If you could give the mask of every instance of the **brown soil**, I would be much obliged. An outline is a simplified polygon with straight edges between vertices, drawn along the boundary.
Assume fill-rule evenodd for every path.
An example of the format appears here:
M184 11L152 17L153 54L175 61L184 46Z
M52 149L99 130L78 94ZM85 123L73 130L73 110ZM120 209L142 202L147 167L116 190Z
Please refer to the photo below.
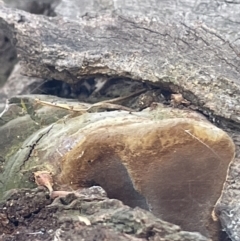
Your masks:
M8 193L8 198L0 204L0 235L0 241L9 241L44 240L80 240L78 239L89 241L100 240L147 240L140 238L136 238L125 233L122 234L102 225L87 226L84 220L82 222L78 220L74 220L73 216L69 215L64 215L63 217L59 218L58 212L61 212L61 205L66 206L73 203L71 202L78 199L75 195L69 195L66 197L54 201L50 199L49 195L44 188L40 187L36 189L23 189L13 190ZM76 210L74 206L66 208Z
M32 190L22 190L24 189L12 191L7 201L0 204L0 233L3 233L1 237L2 240L43 240L52 240L53 230L57 230L58 224L54 216L53 210L49 210L45 207L52 202L49 197L44 191L40 189Z

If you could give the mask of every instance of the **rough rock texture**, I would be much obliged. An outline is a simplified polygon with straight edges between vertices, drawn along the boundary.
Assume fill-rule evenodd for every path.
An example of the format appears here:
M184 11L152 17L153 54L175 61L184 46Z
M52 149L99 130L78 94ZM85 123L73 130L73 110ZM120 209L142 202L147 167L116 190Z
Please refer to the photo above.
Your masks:
M223 193L219 203L216 205L216 209L215 211L219 218L222 224L223 228L231 238L232 241L240 240L239 224L240 216L240 210L239 201L240 190L239 185L240 179L239 174L240 166L239 168L240 158L240 132L235 130L228 130L235 143L236 147L236 153L235 160L230 167L229 174L223 190Z
M142 241L146 240L153 241L210 241L197 233L190 233L182 231L178 226L162 221L154 217L151 213L137 208L133 209L123 205L120 201L106 198L106 193L99 187L93 187L88 189L84 189L79 193L77 198L75 195L69 195L64 198L58 198L52 203L47 193L42 189L30 189L14 190L7 195L7 201L0 204L0 237L2 241L13 240L22 241L27 240L31 241L42 240L63 240L110 241L115 240L128 241ZM10 235L13 231L16 235Z
M36 78L26 77L16 73L20 69L20 65L14 66L17 62L17 55L15 46L11 42L11 41L6 35L5 31L1 27L0 32L0 67L1 65L0 71L0 111L4 110L4 106L7 98L11 98L12 94L16 95L20 92L25 88L26 89L29 84L36 81ZM57 6L58 1L50 0L40 0L36 1L28 0L21 0L17 1L13 0L8 0L4 2L9 6L13 8L17 8L36 14L42 14L54 16L55 14L53 10ZM10 74L15 77L19 78L14 80L15 83L12 82L13 78L11 78L7 83L7 80ZM27 95L27 92L22 91ZM13 71L12 75L11 73L12 69ZM4 88L1 88L5 84Z
M60 1L58 0L21 0L17 1L13 0L4 0L4 1L8 7L20 9L34 14L43 14L49 16L55 16L54 9Z
M238 84L238 65L239 59L237 51L232 45L221 37L201 25L196 26L183 23L160 22L147 18L139 17L133 18L116 13L91 17L85 17L77 21L73 21L59 17L49 18L1 7L0 15L1 21L0 26L6 29L9 36L16 45L22 64L26 67L24 71L27 75L45 78L53 78L72 83L78 82L81 78L91 75L104 75L129 77L136 80L148 81L169 90L182 93L185 98L207 113L231 119L239 123L238 117L240 108L238 96L240 88Z
M6 81L13 68L13 67L16 62L16 51L14 47L12 45L9 38L5 35L3 30L4 29L0 28L0 67L1 65L0 72L0 86L1 88ZM0 97L2 100L1 96Z
M76 94L70 90L72 90L71 86L61 81L54 80L48 79L41 79L41 78L25 76L22 72L22 68L18 62L12 71L5 84L0 89L0 111L3 111L5 106L6 100L17 95L36 94L48 94L57 96L62 97L76 97ZM80 100L80 95L79 98Z
M140 15L145 16L151 19L156 19L164 22L167 21L171 21L176 23L180 22L202 24L207 28L212 29L213 33L219 33L232 43L239 44L239 33L238 29L239 25L239 17L240 11L239 6L240 2L237 0L229 1L219 0L221 1L195 0L183 0L179 1L171 0L150 0L138 1L130 0L126 1L118 0L81 0L81 4L78 0L67 1L69 0L62 0L56 7L55 12L59 15L65 16L72 19L80 18L85 15L90 15L101 12L101 13L115 11L120 11L122 14L130 16L138 16Z
M8 79L8 80L2 88L1 91L8 97L6 98L10 98L17 95L24 94L28 94L33 93L34 95L34 89L38 89L38 87L41 88L41 85L44 81L42 79L25 76L21 74L21 67L19 63L17 63L14 67L14 68L11 74Z
M239 127L239 63L237 22L238 10L238 1L180 1L161 1L162 5L153 1L134 2L130 1L95 1L95 5L90 1L82 4L81 17L78 21L59 17L50 18L35 16L22 12L1 8L0 13L0 27L5 29L7 35L17 46L26 74L43 78L49 77L73 83L80 81L85 77L103 75L128 77L135 80L146 81L173 93L180 93L199 110L204 113L226 130L233 136L237 149L237 156L231 167L222 197L216 208L225 230L234 241L239 239L239 185L239 142L240 138L238 133ZM69 11L69 15L79 17L75 14L78 9L75 2L72 2L63 14L63 4L58 8L65 17ZM92 12L93 6L102 11L98 14ZM205 22L194 22L195 19L200 19ZM228 129L233 125L235 130ZM33 121L36 116L32 114ZM190 11L185 11L187 7Z

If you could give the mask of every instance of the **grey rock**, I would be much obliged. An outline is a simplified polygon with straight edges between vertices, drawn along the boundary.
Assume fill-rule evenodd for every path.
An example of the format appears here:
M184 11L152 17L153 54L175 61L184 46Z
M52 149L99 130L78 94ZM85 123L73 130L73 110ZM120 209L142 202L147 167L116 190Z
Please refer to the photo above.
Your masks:
M133 18L119 14L110 14L83 18L78 21L73 21L62 17L48 18L2 7L0 11L0 26L5 29L9 36L16 44L21 62L24 67L24 73L30 76L36 76L40 78L52 78L72 83L78 83L84 76L105 75L126 77L135 80L146 81L175 93L180 93L200 110L208 115L220 116L239 123L239 73L238 66L239 58L236 48L215 33L201 25L190 25L182 23L159 22L146 17Z
M14 65L16 62L16 51L14 47L11 43L10 39L5 35L3 29L0 29L0 67L1 65L0 72L0 87L2 87L5 83L12 70ZM1 99L1 95L0 97Z
M15 47L11 42L11 41L6 35L4 30L0 28L0 67L1 65L0 71L0 111L4 110L5 101L6 103L7 98L11 97L13 93L16 94L21 92L24 88L27 89L29 84L35 82L39 82L39 78L37 81L32 78L28 78L20 75L17 77L20 67L19 65L14 68L14 67L17 62L17 55ZM55 14L54 9L59 2L58 0L40 0L36 1L28 0L21 0L17 1L13 0L9 0L4 2L8 7L19 9L36 14L42 14L50 16L54 16ZM13 78L21 78L21 80L13 80ZM10 80L6 83L8 78L11 74ZM29 83L25 86L27 78ZM0 4L3 5L4 1L0 1ZM25 95L27 92L22 91ZM1 88L4 84L4 88ZM11 93L9 96L9 91Z
M239 33L238 29L239 25L239 17L240 11L239 6L240 2L238 0L230 1L224 1L188 0L174 1L176 0L146 0L142 1L130 0L126 1L118 0L82 0L81 2L77 0L62 0L56 8L55 10L57 14L73 19L77 19L85 15L90 15L98 13L104 13L113 11L118 12L126 16L144 16L151 19L157 19L158 21L179 23L183 22L188 25L194 23L201 26L201 24L213 33L220 34L228 41L235 44L239 44Z
M14 68L9 77L7 81L0 91L5 94L6 98L7 99L8 99L14 96L22 94L28 94L35 93L34 89L38 89L38 86L41 87L41 84L44 83L44 80L37 78L25 76L21 74L21 67L19 63L17 63L14 67Z
M49 16L55 16L54 9L56 6L60 1L61 0L21 0L17 1L13 0L4 0L5 4L10 7L19 9L35 14L41 14Z

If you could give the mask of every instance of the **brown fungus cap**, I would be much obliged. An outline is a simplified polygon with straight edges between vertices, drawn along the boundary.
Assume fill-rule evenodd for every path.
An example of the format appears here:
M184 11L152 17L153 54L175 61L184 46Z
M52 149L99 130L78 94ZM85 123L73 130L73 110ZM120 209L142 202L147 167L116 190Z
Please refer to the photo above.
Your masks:
M162 219L179 225L184 229L190 231L198 231L207 236L214 238L214 222L209 222L214 205L220 196L227 172L229 164L234 159L235 149L234 143L225 132L209 123L185 118L179 118L157 121L147 120L143 122L119 122L112 126L103 123L95 127L83 129L81 133L85 138L64 156L61 167L62 171L58 178L58 182L74 189L84 186L97 184L104 188L110 198L116 198L133 207L139 206L149 210Z

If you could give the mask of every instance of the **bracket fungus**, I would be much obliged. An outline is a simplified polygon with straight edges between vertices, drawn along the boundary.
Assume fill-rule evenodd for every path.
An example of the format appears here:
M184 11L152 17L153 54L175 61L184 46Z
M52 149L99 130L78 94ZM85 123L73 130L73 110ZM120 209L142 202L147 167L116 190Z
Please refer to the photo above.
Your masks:
M142 122L120 118L112 125L100 120L100 124L87 126L81 130L81 136L85 137L69 151L64 154L61 161L61 171L54 176L55 187L67 186L73 190L86 186L99 185L103 187L110 198L117 198L132 207L138 206L151 211L158 217L178 225L189 231L198 231L207 236L213 238L219 230L216 222L211 219L211 213L221 193L226 176L229 163L234 159L235 147L230 137L222 130L205 121L198 121L188 118L182 118L168 119L159 121L146 119Z
M167 107L160 104L140 112L117 111L90 113L85 113L79 116L70 116L61 119L53 124L44 127L29 137L22 145L26 147L17 151L8 161L8 166L3 173L2 192L13 188L26 187L29 182L29 178L34 171L36 184L48 187L52 197L95 185L99 185L106 191L109 198L115 198L132 207L140 207L150 211L159 218L181 226L184 231L197 231L214 240L219 230L218 223L212 220L211 215L215 205L221 194L227 174L228 167L235 154L235 146L230 137L222 130L211 124L201 115L191 111Z

